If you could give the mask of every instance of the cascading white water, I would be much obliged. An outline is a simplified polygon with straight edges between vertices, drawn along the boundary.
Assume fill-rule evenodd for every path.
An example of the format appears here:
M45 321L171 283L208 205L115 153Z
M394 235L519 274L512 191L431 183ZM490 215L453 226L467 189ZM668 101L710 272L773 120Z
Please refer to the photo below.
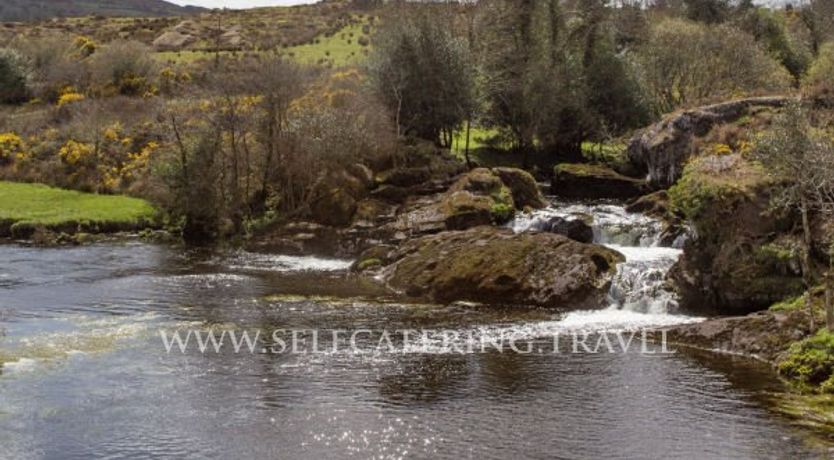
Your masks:
M665 325L693 321L697 318L677 315L677 303L675 294L665 287L667 274L683 252L679 248L682 242L676 242L674 247L661 247L662 222L641 214L628 213L623 206L611 204L567 204L554 202L550 207L517 217L510 225L515 232L546 230L554 219L580 219L593 228L594 243L604 245L624 254L626 261L618 266L618 272L613 280L609 296L610 305L608 309L594 312L577 312L567 315L560 323L580 326L598 325L602 327L636 327Z

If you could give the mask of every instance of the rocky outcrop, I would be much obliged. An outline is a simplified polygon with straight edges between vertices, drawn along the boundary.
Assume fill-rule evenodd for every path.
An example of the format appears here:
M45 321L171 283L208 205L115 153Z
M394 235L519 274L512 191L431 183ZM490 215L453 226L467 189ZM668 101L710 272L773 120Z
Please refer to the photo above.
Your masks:
M358 203L366 197L370 191L372 183L367 176L367 167L360 165L356 165L341 171L331 172L314 186L312 193L311 206L311 215L314 221L324 225L339 226L345 226L351 222L358 208Z
M482 225L503 224L510 220L516 211L526 208L543 206L545 201L532 177L523 171L510 168L501 168L500 172L484 168L477 168L459 177L445 192L430 196L412 198L405 203L398 215L397 222L393 225L395 233L410 237L450 230L463 230ZM506 182L502 179L501 175L506 178Z
M688 309L729 314L742 314L761 310L784 298L801 292L803 287L794 228L793 216L773 212L770 199L772 184L760 168L737 155L715 157L704 156L690 162L682 179L669 193L672 206L684 213L694 229L694 236L686 244L683 256L670 272L670 276L679 292L683 306Z
M618 253L604 247L579 243L562 236L548 233L516 234L510 230L491 227L480 227L464 231L452 231L408 241L390 255L391 265L385 269L387 284L409 296L439 302L470 301L488 304L519 304L568 309L600 308L604 305L611 277L623 257Z
M639 133L632 139L628 148L628 156L630 161L638 171L647 175L649 183L653 188L669 188L680 178L687 160L697 152L693 140L706 135L715 125L733 122L759 109L781 107L789 101L789 97L776 96L745 99L727 102L674 113L667 116L662 120Z
M774 364L781 360L792 344L810 335L809 316L805 310L777 311L765 311L748 315L713 319L699 323L673 327L666 330L667 340L676 344L701 349L751 357Z
M645 181L622 175L611 169L600 165L580 164L559 164L554 169L554 175L551 187L551 194L567 198L586 199L604 199L608 198L617 199L635 198L644 194L649 190Z
M152 45L156 51L180 51L186 48L193 43L197 41L197 37L189 34L174 30L163 33L153 41Z

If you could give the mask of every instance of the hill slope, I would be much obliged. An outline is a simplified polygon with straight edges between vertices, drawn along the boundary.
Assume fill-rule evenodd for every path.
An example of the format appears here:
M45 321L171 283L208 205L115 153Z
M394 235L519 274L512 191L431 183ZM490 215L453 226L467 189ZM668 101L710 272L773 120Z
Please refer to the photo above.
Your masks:
M202 8L192 7L181 7L163 0L1 0L0 5L0 21L28 21L46 19L57 17L69 17L93 15L114 16L167 16L180 15L202 11Z

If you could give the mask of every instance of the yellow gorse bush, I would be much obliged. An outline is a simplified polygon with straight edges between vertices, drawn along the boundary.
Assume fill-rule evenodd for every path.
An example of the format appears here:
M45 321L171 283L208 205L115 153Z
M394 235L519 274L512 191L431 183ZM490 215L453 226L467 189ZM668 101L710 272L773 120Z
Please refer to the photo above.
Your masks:
M59 98L57 102L57 106L60 107L66 106L66 105L81 101L85 99L85 96L82 94L74 92L70 92L68 93L62 94Z
M15 133L9 132L5 133L0 133L0 164L9 163L16 160L24 160L27 156L26 149L24 141Z
M734 153L733 149L729 145L720 143L716 143L710 145L707 150L707 154L718 156L729 155Z
M95 155L95 147L91 144L79 142L69 139L59 151L59 156L66 164L74 166L90 162Z

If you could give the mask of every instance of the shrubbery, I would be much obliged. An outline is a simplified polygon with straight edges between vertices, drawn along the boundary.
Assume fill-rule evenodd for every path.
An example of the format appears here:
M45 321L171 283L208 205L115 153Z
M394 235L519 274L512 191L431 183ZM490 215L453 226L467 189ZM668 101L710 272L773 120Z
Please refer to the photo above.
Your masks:
M734 97L759 92L783 91L790 86L791 78L787 71L761 48L751 36L735 28L725 25L711 26L672 18L659 23L653 27L648 42L637 51L636 59L642 82L651 98L657 112L666 113L681 107L703 102L709 99Z
M31 72L28 62L25 57L15 50L8 48L0 48L0 103L12 104L16 104L24 102L30 97L30 85Z
M810 67L803 83L804 90L814 96L821 96L834 98L834 42L829 42L822 47L817 58Z
M795 381L801 386L812 389L818 388L820 392L834 393L834 334L823 331L812 337L792 345L786 358L778 364L780 374Z

